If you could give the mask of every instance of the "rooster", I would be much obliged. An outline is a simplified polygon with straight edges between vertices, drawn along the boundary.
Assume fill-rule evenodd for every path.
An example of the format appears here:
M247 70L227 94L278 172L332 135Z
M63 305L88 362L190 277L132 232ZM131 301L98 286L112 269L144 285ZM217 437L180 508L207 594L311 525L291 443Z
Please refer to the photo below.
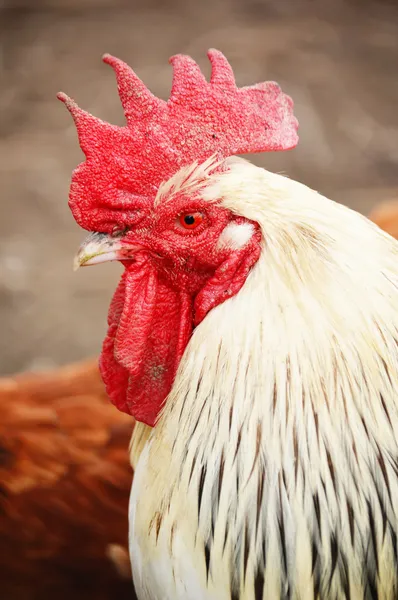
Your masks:
M104 60L114 68L127 125L121 128L102 122L81 109L70 98L60 95L74 118L86 160L73 174L69 203L77 223L91 232L77 253L76 266L119 260L126 267L109 310L109 327L99 363L110 401L137 420L131 445L131 461L136 470L130 500L130 553L135 587L140 600L396 599L398 595L398 347L398 246L395 240L361 215L292 180L260 169L235 154L293 149L297 142L297 124L290 99L272 82L237 89L230 65L220 52L209 51L213 75L208 83L194 61L186 56L173 57L174 77L170 99L166 102L152 95L128 65L106 54Z

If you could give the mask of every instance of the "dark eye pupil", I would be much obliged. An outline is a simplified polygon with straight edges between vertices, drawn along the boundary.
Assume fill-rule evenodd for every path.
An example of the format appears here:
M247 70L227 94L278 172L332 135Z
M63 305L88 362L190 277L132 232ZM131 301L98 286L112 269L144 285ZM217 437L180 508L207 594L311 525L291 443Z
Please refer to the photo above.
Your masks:
M184 218L184 222L188 225L193 225L195 222L195 217L192 215L186 215Z

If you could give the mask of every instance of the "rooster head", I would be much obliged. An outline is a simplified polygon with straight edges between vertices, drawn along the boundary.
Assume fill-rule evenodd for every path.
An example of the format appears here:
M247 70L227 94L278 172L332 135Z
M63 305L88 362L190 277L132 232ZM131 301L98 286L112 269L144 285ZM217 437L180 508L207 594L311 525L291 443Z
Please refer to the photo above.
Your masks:
M81 147L87 158L73 173L69 204L76 221L91 232L76 256L76 266L94 264L110 260L122 261L125 270L110 307L107 334L100 360L100 369L111 400L119 409L152 426L172 386L179 363L194 327L200 323L209 311L238 292L260 254L261 234L257 224L224 208L216 201L205 201L201 193L215 173L227 168L226 157L242 153L291 149L297 144L297 122L292 112L292 102L274 82L268 82L245 88L237 88L230 65L220 52L211 49L209 56L212 66L211 80L207 82L196 63L186 55L171 58L175 74L170 99L166 102L153 96L130 68L118 59L106 55L103 60L114 68L127 123L126 127L117 127L103 122L82 110L67 96L59 94L74 118Z

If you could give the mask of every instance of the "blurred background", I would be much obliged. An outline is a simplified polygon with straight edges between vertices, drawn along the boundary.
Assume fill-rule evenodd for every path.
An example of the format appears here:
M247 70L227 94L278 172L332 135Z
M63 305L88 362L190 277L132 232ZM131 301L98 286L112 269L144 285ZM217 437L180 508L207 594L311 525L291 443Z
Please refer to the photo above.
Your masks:
M77 227L66 205L72 169L83 160L70 114L55 96L60 89L74 98L81 107L105 120L122 126L123 118L112 70L101 62L102 53L109 52L128 62L154 93L166 100L172 83L168 58L175 53L189 53L209 75L206 50L214 46L225 53L234 69L238 86L275 79L293 99L300 124L300 145L292 152L252 157L257 164L300 180L324 194L367 214L381 202L398 199L398 1L394 0L55 0L0 0L0 184L0 403L0 598L6 600L116 600L133 600L127 549L127 507L132 475L127 450L133 421L110 406L98 376L96 360L104 335L108 305L121 271L116 263L72 273L72 259L85 233ZM395 207L393 227L388 213L383 224L398 236L398 211Z
M103 52L112 53L129 63L155 94L167 99L172 81L168 57L179 52L191 54L208 74L207 48L215 47L223 51L232 63L239 86L269 79L275 80L293 97L300 124L300 145L289 153L254 157L255 162L272 170L281 171L354 208L366 213L377 201L398 195L398 11L396 1L288 0L3 0L0 16L1 37L0 142L1 193L0 224L0 371L3 375L28 370L42 370L98 353L103 338L108 303L121 269L114 264L72 273L72 258L84 234L74 222L66 204L71 171L82 159L71 117L55 96L60 89L69 94L85 109L110 122L124 124L112 70L101 62Z

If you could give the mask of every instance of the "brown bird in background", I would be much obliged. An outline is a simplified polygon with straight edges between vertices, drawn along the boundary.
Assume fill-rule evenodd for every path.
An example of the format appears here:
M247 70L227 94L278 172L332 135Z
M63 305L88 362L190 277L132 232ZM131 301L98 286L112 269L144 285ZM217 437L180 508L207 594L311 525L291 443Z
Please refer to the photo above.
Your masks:
M90 599L103 600L112 598L133 600L133 593L127 549L127 509L132 475L128 460L128 447L134 420L114 409L108 401L94 359L44 374L26 374L0 380L0 595L3 600Z
M382 229L398 240L398 200L387 200L376 205L368 216L375 223Z

